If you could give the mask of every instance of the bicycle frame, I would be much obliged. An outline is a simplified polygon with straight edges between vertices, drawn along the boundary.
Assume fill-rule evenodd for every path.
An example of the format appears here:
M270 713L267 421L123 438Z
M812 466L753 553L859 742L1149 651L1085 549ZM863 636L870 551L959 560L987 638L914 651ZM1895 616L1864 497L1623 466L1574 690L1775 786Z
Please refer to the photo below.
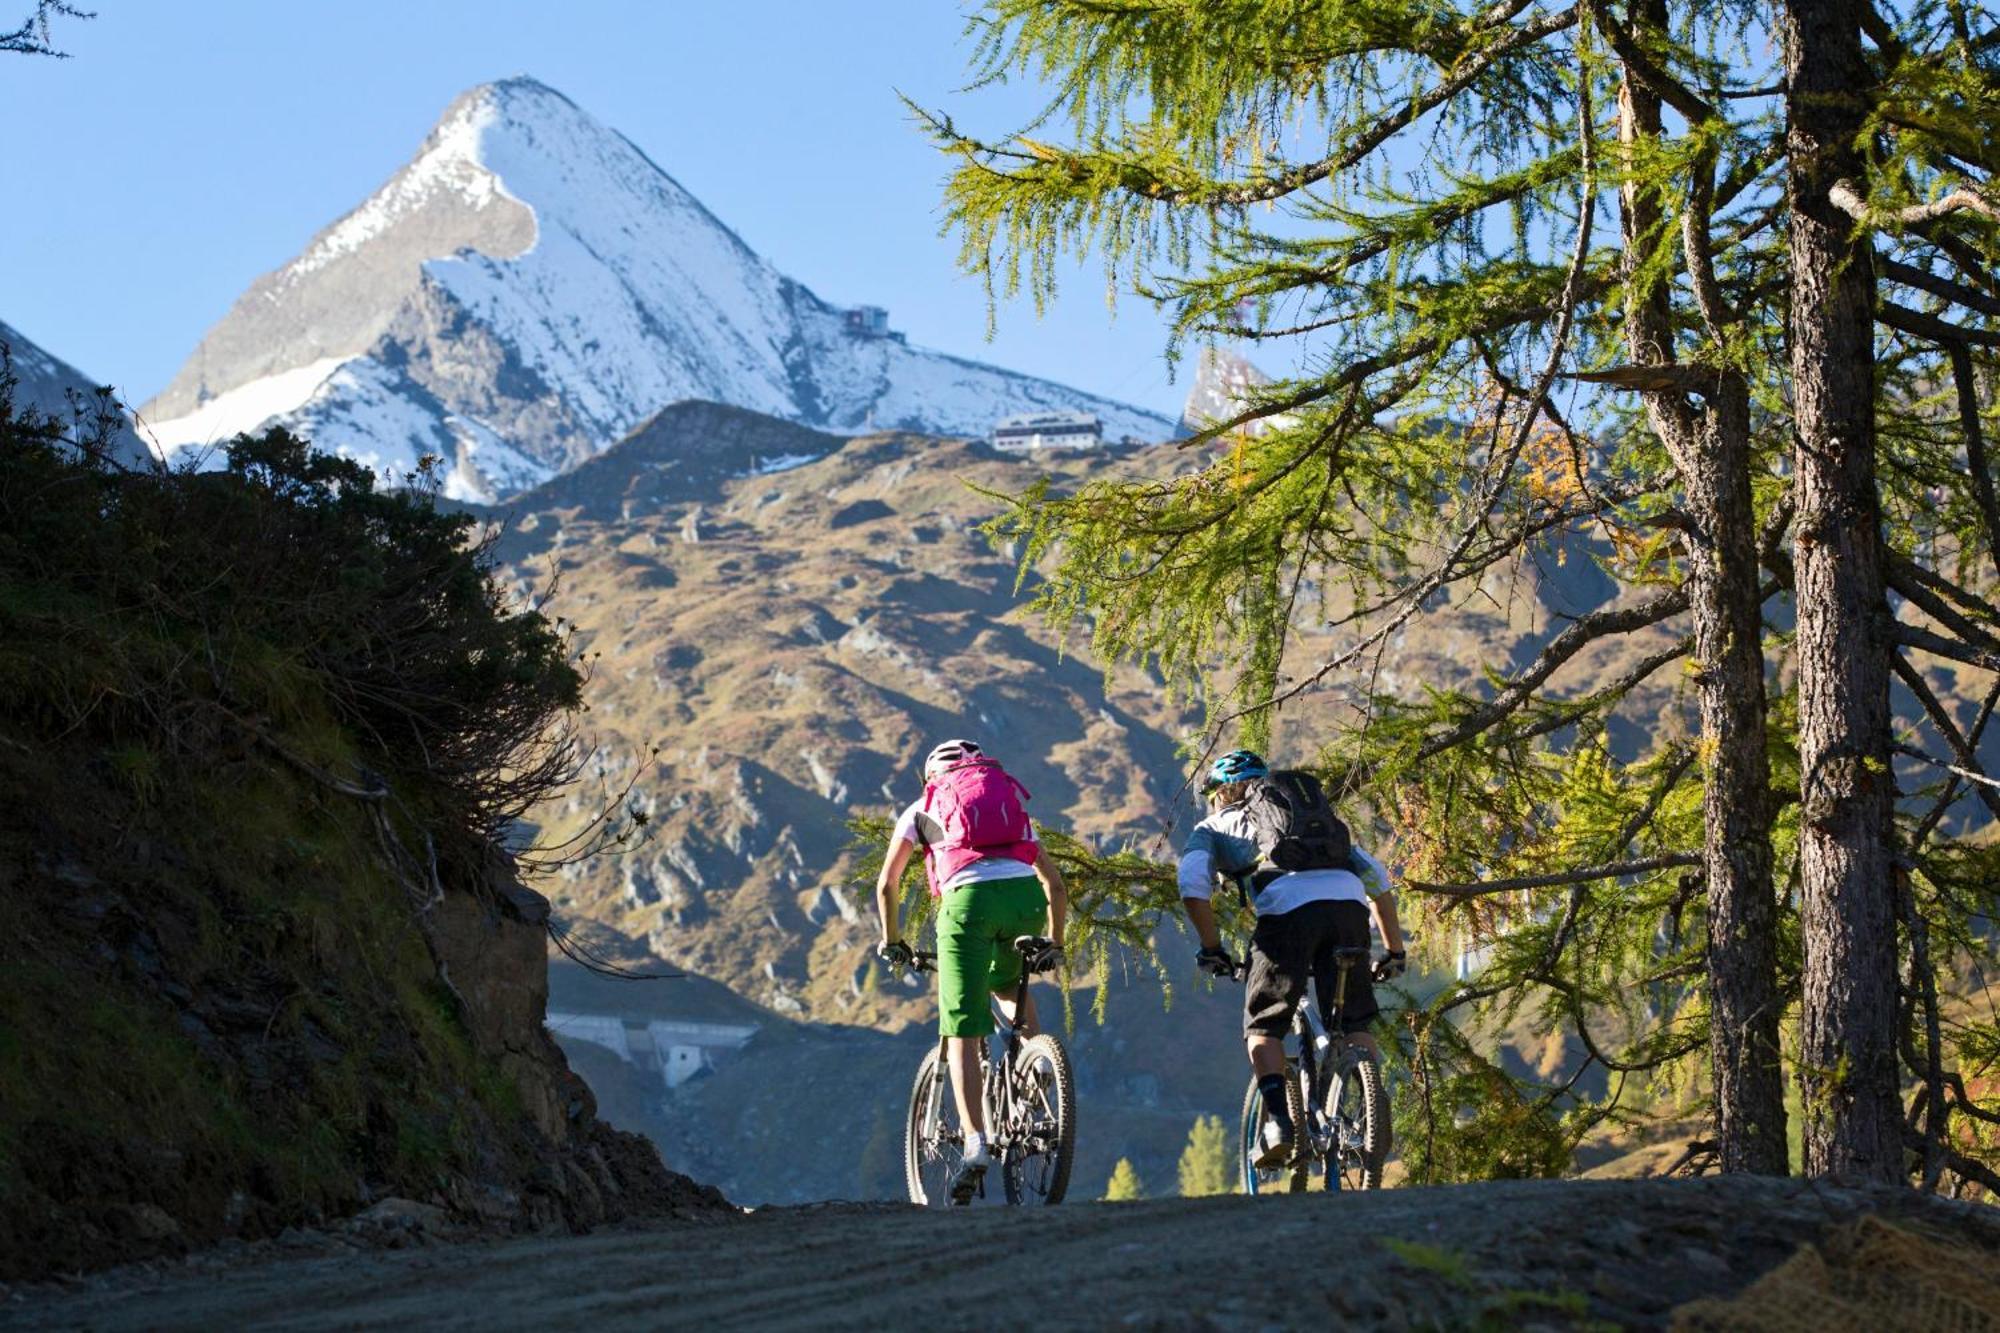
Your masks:
M999 997L988 995L996 1022L996 1030L1005 1029L1005 1046L1003 1055L997 1066L992 1058L990 1039L982 1042L980 1065L982 1101L987 1117L988 1140L996 1147L1005 1149L1011 1143L1003 1131L1013 1123L1015 1091L1010 1078L994 1078L995 1069L1011 1069L1019 1056L1029 987L1033 974L1024 961L1021 976L1014 993L1012 1019L1001 1009ZM940 1034L938 1050L938 1079L945 1084L950 1084L949 1038ZM924 1128L935 1135L942 1127L943 1096L934 1096L930 1103L930 1114L933 1118ZM934 955L917 954L919 970L935 970L927 962L934 963Z
M1319 982L1313 981L1313 996L1302 997L1293 1014L1290 1035L1297 1039L1297 1053L1286 1052L1290 1076L1300 1079L1305 1112L1304 1143L1306 1161L1324 1167L1329 1189L1340 1189L1338 1165L1340 1150L1338 1118L1328 1114L1329 1093L1340 1085L1342 1075L1334 1065L1333 1056L1350 1048L1349 1037L1330 1033L1320 1017L1317 991ZM1359 953L1342 953L1335 969L1334 992L1327 1010L1337 1024L1344 1008L1349 973L1354 966L1368 966L1366 950ZM1238 980L1247 978L1248 959L1238 966Z

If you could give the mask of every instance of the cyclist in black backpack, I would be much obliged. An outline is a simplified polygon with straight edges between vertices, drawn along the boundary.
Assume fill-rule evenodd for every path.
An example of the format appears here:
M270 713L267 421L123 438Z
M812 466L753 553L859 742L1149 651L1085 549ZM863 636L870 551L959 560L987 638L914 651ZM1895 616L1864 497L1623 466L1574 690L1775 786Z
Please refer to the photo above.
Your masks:
M1388 872L1377 860L1351 845L1347 828L1332 811L1316 778L1302 771L1271 771L1259 755L1238 749L1215 760L1202 785L1211 813L1195 827L1179 862L1178 883L1186 910L1201 942L1196 964L1212 976L1232 976L1236 963L1222 948L1210 897L1218 878L1236 884L1258 917L1251 941L1244 1016L1245 1046L1269 1115L1259 1168L1274 1167L1293 1158L1297 1138L1286 1101L1283 1041L1309 980L1313 979L1321 1017L1331 1030L1330 999L1336 949L1369 947L1371 914L1388 952L1374 972L1356 967L1349 980L1339 1024L1350 1039L1380 1057L1367 1030L1378 1011L1371 981L1401 975L1405 967L1404 945Z

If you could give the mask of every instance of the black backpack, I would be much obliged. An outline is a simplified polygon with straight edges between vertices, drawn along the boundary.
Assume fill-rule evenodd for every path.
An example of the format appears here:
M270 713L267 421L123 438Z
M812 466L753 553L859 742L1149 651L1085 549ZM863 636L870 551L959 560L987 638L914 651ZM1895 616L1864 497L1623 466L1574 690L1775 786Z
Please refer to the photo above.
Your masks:
M1311 773L1298 770L1279 770L1250 782L1244 802L1260 857L1252 873L1252 883L1259 889L1284 872L1333 868L1356 873L1349 830L1333 811L1319 780Z

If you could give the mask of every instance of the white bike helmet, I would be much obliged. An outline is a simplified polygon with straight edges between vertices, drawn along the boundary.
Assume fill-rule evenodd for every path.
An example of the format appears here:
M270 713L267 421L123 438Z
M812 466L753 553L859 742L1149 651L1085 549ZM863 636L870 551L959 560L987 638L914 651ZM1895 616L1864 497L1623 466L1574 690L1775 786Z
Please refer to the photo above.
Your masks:
M975 742L961 739L952 739L941 743L931 751L925 760L923 770L926 781L933 779L940 773L957 765L982 756L982 750Z

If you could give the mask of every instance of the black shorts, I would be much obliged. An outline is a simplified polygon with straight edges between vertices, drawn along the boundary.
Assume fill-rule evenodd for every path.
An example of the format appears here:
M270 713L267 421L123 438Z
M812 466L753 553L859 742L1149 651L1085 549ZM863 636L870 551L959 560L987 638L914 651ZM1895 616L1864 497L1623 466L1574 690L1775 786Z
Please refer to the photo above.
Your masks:
M1334 1026L1330 1012L1337 982L1336 949L1370 947L1370 911L1361 901L1313 901L1286 913L1259 918L1252 937L1245 1000L1244 1027L1246 1035L1285 1036L1309 979L1313 981L1321 1022L1330 1032ZM1380 1011L1373 991L1370 960L1363 956L1348 970L1339 1025L1344 1034L1364 1031Z

